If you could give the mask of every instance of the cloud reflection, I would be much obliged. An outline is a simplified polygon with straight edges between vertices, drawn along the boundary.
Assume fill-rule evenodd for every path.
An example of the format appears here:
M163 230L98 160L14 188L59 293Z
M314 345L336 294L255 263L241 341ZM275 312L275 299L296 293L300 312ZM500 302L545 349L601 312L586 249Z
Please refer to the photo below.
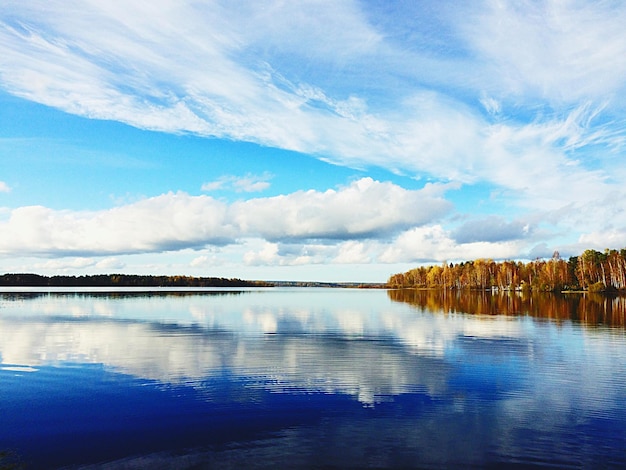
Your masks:
M103 295L48 296L16 301L4 299L0 317L0 358L5 367L36 367L50 364L79 363L102 364L115 371L168 384L187 384L201 388L206 380L227 372L271 391L294 393L300 391L350 395L368 405L405 393L422 392L434 397L447 395L460 368L485 367L484 361L501 361L511 377L518 375L515 384L528 379L531 374L509 358L524 358L522 364L556 352L535 336L537 324L529 317L467 315L462 313L437 314L427 310L420 311L401 303L389 303L384 292L333 292L322 295L296 291L233 296L195 295L114 298ZM579 347L598 356L599 364L607 364L606 351L602 344L575 335L556 345L561 354L568 356L572 347ZM587 368L570 362L566 356L559 368L586 382L575 385L581 390L590 389L585 384L595 384L607 370ZM554 377L566 372L558 372L537 385L541 389L554 386ZM588 390L588 396L598 397L594 390ZM455 361L463 354L463 363Z
M203 381L224 371L247 378L272 391L305 391L348 394L365 404L372 404L389 397L418 390L434 396L445 393L449 368L442 359L457 337L469 334L521 336L521 328L509 319L496 319L481 327L470 317L459 317L454 321L413 312L401 306L390 305L382 292L333 293L312 296L301 291L296 294L282 292L235 296L212 295L122 296L71 294L24 297L16 301L4 297L3 315L0 319L0 353L4 364L35 367L46 364L79 363L101 363L114 370L142 378L167 383L187 383L199 387Z
M236 376L242 376L276 392L287 391L291 393L299 391L348 394L367 404L375 403L383 397L405 393L419 389L433 395L441 394L445 388L447 368L436 359L407 353L406 349L391 342L379 342L366 339L348 340L326 335L273 335L257 337L247 337L228 331L137 322L91 320L63 321L0 319L0 348L3 364L36 366L67 363L102 363L115 371L165 383L184 383L200 386L203 381L226 371Z

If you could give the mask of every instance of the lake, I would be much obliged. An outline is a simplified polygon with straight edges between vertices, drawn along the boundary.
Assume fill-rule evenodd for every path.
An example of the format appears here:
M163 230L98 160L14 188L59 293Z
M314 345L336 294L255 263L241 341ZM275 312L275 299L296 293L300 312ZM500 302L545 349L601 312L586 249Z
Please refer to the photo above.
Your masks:
M575 294L566 296L400 290L270 288L266 289L160 291L111 290L37 291L26 289L0 291L0 470L16 463L28 469L83 468L422 468L513 467L626 468L626 299Z

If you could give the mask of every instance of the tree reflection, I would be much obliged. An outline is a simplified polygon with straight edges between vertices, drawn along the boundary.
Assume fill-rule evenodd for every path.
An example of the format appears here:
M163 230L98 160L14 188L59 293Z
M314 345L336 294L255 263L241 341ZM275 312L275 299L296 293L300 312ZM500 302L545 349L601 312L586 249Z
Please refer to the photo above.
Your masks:
M386 291L392 301L407 303L423 311L438 312L446 314L460 313L482 315L528 316L556 321L574 321L590 326L602 325L623 328L626 324L626 297L587 293L583 294L529 293L514 292L465 291L434 289L399 289Z
M88 299L92 298L121 299L140 299L162 297L198 297L202 296L211 297L237 296L251 292L246 290L221 290L217 291L209 290L191 290L187 291L167 290L142 290L140 287L138 290L84 291L35 291L13 292L0 292L0 301L23 301L34 300L42 298L65 298Z

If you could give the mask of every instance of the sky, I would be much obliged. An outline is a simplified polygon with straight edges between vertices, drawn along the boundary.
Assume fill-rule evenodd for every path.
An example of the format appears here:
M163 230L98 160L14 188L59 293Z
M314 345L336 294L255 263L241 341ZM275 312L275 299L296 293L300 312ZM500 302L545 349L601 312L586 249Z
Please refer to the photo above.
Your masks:
M276 280L383 282L392 274L420 265L484 258L524 260L577 255L586 249L626 248L626 3L619 1L333 1L88 0L3 0L0 4L0 272L83 275L101 273L162 274Z

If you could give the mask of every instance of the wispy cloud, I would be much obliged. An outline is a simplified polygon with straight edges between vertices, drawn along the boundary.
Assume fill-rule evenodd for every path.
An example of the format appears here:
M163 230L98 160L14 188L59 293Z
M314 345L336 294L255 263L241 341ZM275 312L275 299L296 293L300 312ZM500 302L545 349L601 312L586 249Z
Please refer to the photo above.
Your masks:
M233 190L236 192L244 192L248 193L255 192L260 192L267 189L272 185L269 181L273 178L272 174L267 172L261 175L247 174L243 176L225 175L214 181L207 182L202 185L201 190L209 192L220 190Z
M435 68L445 86L437 88L434 79L415 83L415 72L409 71L399 93L383 92L383 84L372 94L357 96L323 80L324 71L335 70L351 82L353 90L377 78L371 64L379 61L396 73L404 72L406 62L426 60L416 50L400 51L381 23L375 25L354 2L302 3L295 5L273 2L238 7L217 2L202 4L162 1L149 6L134 2L79 3L51 1L45 7L13 3L3 6L5 22L0 29L0 79L4 87L21 96L85 116L119 120L143 128L244 140L313 154L346 165L374 165L459 181L485 180L519 190L524 178L539 186L553 186L552 174L564 170L579 182L597 178L582 165L570 168L571 135L551 140L553 128L577 119L568 113L572 102L583 97L614 118L624 110L614 99L626 84L626 66L616 58L626 54L626 41L621 31L626 10L610 3L574 5L555 2L514 6L489 1L472 7L473 22L459 22L453 13L441 9L450 25L450 45L476 57L472 67L465 70L461 96L446 89L451 79L443 55ZM481 102L490 116L518 106L524 94L536 96L522 113L536 113L539 105L544 107L530 122L493 122L464 104L469 96ZM612 138L602 119L581 121L575 129L578 145L608 145ZM315 69L309 83L296 67ZM402 52L405 63L394 63ZM538 163L551 168L539 172Z
M556 105L560 102L575 102L582 99L604 99L624 90L626 73L626 62L615 58L626 56L626 40L622 26L626 20L626 8L618 2L605 1L597 2L575 1L516 2L510 3L491 0L482 3L482 8L472 9L467 20L458 23L465 38L480 60L484 60L486 69L492 78L486 82L495 88L498 94L522 96L528 94Z
M0 193L8 193L11 191L11 187L6 183L2 181L0 181Z
M126 264L117 258L109 258L97 259L85 257L78 257L76 258L71 258L51 259L41 263L36 263L34 267L39 270L50 270L54 272L73 272L77 270L82 270L88 268L93 268L100 270L108 271L112 269L123 269Z

